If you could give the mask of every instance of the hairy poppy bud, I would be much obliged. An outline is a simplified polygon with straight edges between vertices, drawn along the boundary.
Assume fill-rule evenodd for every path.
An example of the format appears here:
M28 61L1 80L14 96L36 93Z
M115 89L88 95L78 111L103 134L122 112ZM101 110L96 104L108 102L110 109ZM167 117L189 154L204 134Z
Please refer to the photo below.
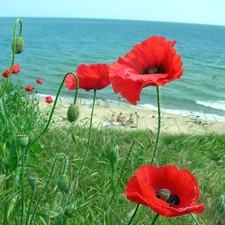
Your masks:
M38 174L30 172L29 174L28 172L27 179L28 183L32 188L33 190L35 188L38 182Z
M219 213L223 213L225 210L225 205L222 201L222 203L219 203L217 206L217 210Z
M225 210L224 197L222 194L219 204L217 205L217 209L218 213L223 213Z
M69 122L73 122L76 121L79 115L79 110L78 106L73 104L74 105L70 105L70 107L68 109L67 113L67 117L69 121Z
M68 176L65 174L61 174L59 178L58 177L57 185L60 191L64 191L68 189L69 183Z
M29 141L29 137L25 134L21 134L17 135L17 142L18 146L22 147L22 148L27 146Z
M19 53L23 52L24 48L24 41L22 37L16 37L12 44L12 50L14 50L14 42L15 44L15 54L21 54Z

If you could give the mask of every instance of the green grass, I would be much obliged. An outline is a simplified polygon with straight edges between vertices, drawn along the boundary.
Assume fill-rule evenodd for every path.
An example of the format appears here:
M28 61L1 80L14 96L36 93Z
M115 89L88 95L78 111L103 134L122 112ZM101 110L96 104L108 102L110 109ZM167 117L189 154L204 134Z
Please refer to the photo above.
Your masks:
M67 224L126 224L130 215L136 206L124 197L124 189L128 180L134 173L137 168L150 162L151 150L150 140L154 143L154 137L148 138L149 134L144 131L131 132L106 129L93 129L92 133L90 149L88 156L85 161L85 165L76 190L73 194L73 201L78 211L73 214L72 218L68 219ZM173 164L181 168L187 168L197 177L201 191L201 195L200 202L205 203L205 211L201 214L197 216L198 220L202 221L206 224L211 224L215 216L216 211L216 207L219 201L220 195L224 193L225 178L224 169L224 160L225 144L224 137L215 134L203 136L193 136L181 134L182 135L167 135L161 136L157 158L157 165ZM63 127L49 131L39 140L37 145L42 146L41 151L35 152L35 148L31 149L30 155L32 156L29 160L39 175L40 181L37 188L36 197L39 194L49 174L54 158L57 153L63 153L68 156L69 162L67 173L71 184L75 179L80 166L85 148L88 129L83 128L72 124L69 128ZM44 203L50 204L50 210L55 211L54 203L54 199L58 192L56 185L56 181L61 169L60 161L56 167L56 171L40 206L40 211L44 211ZM191 224L192 219L189 215L177 218L159 218L156 224ZM148 207L140 207L138 214L140 217L137 224L149 224L155 215ZM119 150L119 159L115 166L115 170L113 173L111 162L113 149L117 146ZM120 181L117 186L118 179L133 141L134 145ZM109 203L114 190L115 196L109 208ZM66 194L63 194L63 203L65 203L66 198ZM222 217L219 224L223 224L225 221ZM113 180L117 188L113 190ZM57 205L61 207L63 213L63 204Z

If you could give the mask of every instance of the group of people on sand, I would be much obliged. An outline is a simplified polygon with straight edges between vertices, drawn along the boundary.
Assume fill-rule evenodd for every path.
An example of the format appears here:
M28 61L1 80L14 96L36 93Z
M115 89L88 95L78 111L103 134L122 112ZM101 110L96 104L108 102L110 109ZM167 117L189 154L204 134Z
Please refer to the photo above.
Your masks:
M114 113L112 115L111 122L114 123L120 123L124 126L129 125L134 125L134 121L135 119L133 114L131 112L129 117L127 121L126 116L127 115L123 115L123 114L121 111L117 117L116 117Z

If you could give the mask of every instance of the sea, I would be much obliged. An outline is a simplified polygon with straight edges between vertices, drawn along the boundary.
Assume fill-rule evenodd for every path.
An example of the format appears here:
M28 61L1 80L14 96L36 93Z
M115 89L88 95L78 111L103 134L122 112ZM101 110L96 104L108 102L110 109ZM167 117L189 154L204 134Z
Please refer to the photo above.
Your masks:
M54 98L63 79L66 73L75 71L80 64L105 63L110 65L117 60L119 56L123 56L132 49L134 45L141 42L147 38L153 36L162 36L169 40L176 40L175 48L177 52L181 57L183 64L184 74L179 80L175 80L168 84L160 88L161 106L163 112L182 115L200 116L209 119L220 121L225 121L225 26L180 23L147 21L100 19L70 18L27 18L22 18L22 36L25 42L25 48L23 53L16 55L15 62L20 64L21 72L17 75L11 77L12 82L22 81L24 86L31 85L35 87L36 92L41 96L50 95ZM144 88L141 93L141 99L136 106L132 106L124 99L119 98L119 95L114 93L111 84L107 88L97 91L97 98L108 104L152 110L157 110L156 95L156 88L151 86ZM17 18L12 17L8 18L0 17L0 73L11 66L12 52L11 46L12 42L14 24ZM93 96L93 91L78 90L78 101L86 103L92 102ZM61 101L73 102L74 91L68 91L64 84L59 96ZM43 80L43 84L39 85L34 82L39 78ZM17 36L19 32L19 23L17 29Z

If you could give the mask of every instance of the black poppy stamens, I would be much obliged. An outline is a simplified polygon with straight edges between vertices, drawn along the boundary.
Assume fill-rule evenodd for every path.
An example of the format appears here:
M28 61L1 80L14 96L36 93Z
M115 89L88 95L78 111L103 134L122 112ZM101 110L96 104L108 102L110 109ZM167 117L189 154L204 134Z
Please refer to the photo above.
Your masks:
M177 195L173 195L172 197L170 190L163 188L162 189L158 189L160 190L156 193L156 197L161 199L167 202L170 206L174 205L178 205L180 200L179 201L179 197Z
M158 74L165 73L165 69L164 69L163 65L160 64L159 66L149 66L145 68L144 67L141 73L142 74Z
M176 195L174 195L170 197L168 201L167 201L170 206L173 205L179 205L179 203L180 201L178 196Z

